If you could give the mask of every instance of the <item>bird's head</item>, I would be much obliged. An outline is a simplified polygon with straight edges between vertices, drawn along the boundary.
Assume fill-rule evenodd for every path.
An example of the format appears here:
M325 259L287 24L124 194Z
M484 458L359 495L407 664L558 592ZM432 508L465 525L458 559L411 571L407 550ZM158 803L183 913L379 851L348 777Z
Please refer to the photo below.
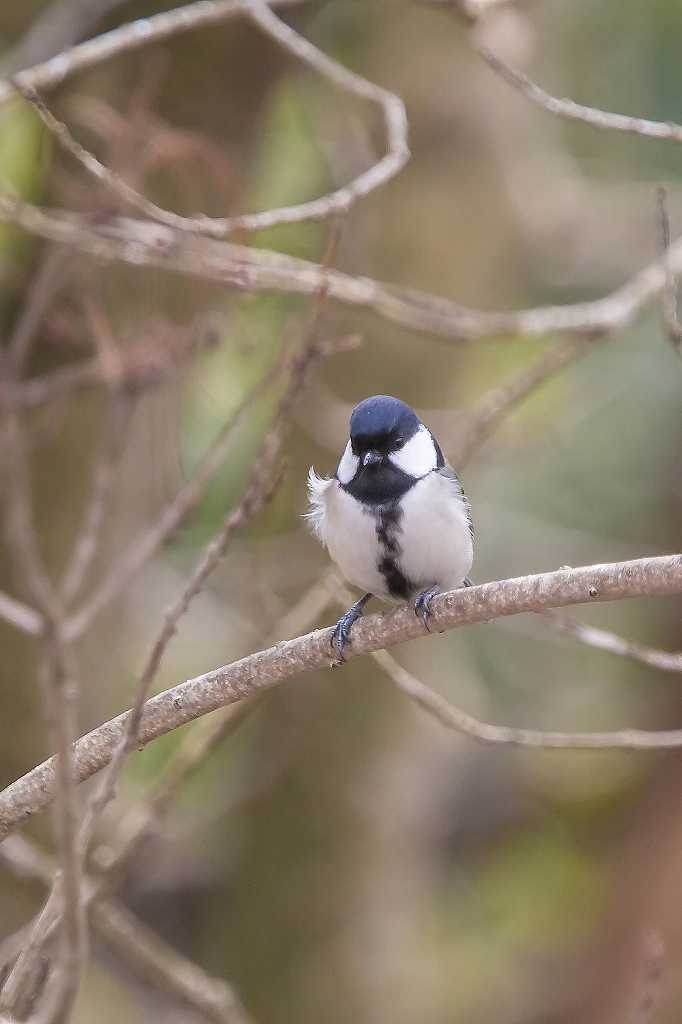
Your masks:
M409 405L392 396L378 395L366 399L356 406L350 418L350 436L336 473L337 479L350 493L366 502L380 502L396 498L407 491L416 481L444 463L440 448L428 429Z

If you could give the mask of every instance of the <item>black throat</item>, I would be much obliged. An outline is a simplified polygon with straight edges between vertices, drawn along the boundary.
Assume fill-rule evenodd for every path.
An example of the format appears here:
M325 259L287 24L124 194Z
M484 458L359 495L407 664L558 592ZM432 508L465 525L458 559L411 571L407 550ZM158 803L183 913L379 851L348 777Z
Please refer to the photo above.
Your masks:
M416 478L409 475L393 465L387 458L379 465L361 467L354 478L347 484L341 484L342 488L352 496L364 504L372 507L391 503L396 501L404 495L417 482Z

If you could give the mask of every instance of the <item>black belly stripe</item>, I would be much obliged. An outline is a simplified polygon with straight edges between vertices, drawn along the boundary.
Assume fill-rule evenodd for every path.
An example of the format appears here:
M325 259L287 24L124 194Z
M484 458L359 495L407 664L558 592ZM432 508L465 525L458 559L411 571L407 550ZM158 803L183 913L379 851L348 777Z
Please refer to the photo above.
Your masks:
M413 591L415 589L402 572L394 560L389 556L385 556L378 564L378 569L386 582L388 592L393 597L407 599Z
M389 593L392 597L407 599L415 588L399 567L398 560L403 551L398 538L401 531L400 523L403 513L397 501L377 508L374 513L376 517L376 533L380 548L380 556L377 563L377 569L384 579Z

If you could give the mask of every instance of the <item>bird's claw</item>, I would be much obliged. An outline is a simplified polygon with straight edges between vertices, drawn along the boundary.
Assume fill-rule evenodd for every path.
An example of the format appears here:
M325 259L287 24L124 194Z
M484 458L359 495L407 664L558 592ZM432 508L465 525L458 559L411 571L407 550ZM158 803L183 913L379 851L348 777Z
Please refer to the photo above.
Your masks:
M430 604L432 599L440 589L438 586L433 586L421 592L417 597L414 604L414 609L415 613L422 621L426 631L431 632L429 624L430 614Z
M334 627L331 634L330 641L331 646L336 650L339 658L339 663L343 663L345 660L344 654L345 648L350 639L350 632L353 625L362 615L364 606L370 598L372 594L367 594L352 606L338 621Z
M352 610L343 615L338 621L333 629L330 641L332 646L336 651L341 662L345 661L344 650L350 639L350 631L358 616L352 614Z

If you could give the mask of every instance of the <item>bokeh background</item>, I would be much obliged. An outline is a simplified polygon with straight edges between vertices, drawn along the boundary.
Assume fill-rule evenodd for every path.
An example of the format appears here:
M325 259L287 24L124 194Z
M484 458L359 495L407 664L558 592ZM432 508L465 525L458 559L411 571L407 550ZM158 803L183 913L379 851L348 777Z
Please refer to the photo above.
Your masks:
M682 1002L682 760L679 755L522 751L481 747L444 729L406 701L368 658L336 672L305 676L271 692L243 728L212 754L131 866L119 893L149 924L215 975L230 978L259 1024L570 1024L637 1020L648 930L657 929L666 945L655 1021L678 1021ZM657 253L655 187L667 184L673 228L682 221L677 189L682 153L675 145L559 122L509 89L471 52L465 24L441 11L401 0L312 0L286 17L327 52L405 98L410 120L411 162L397 179L356 206L345 225L335 264L343 269L492 309L577 301L612 290ZM367 166L383 140L373 113L304 71L254 29L234 21L109 61L49 94L53 108L98 155L153 199L183 213L226 214L311 199ZM681 549L682 364L662 333L659 310L650 310L634 326L597 344L519 407L462 472L477 526L476 581ZM286 446L288 475L271 506L239 537L186 618L163 662L159 690L282 638L292 610L328 568L325 555L303 526L306 468L333 471L353 403L374 392L394 393L417 407L448 449L477 399L559 340L510 338L459 344L404 330L368 314L328 304L323 327L329 337L359 333L363 345L326 361L300 403ZM189 278L65 254L63 283L35 338L28 371L36 375L87 357L93 345L80 299L87 291L105 311L118 344L132 351L210 317L215 344L138 402L94 577L99 578L172 496L227 417L309 316L310 302L284 296L243 295ZM490 721L556 729L676 728L682 715L679 678L583 646L526 615L411 643L395 652L400 662L455 703ZM500 8L482 29L486 43L560 95L615 111L682 122L682 8L675 0L541 0ZM277 397L273 388L253 406L237 432L223 472L195 514L79 645L82 732L128 706L135 677L164 611L238 494ZM37 410L30 419L34 491L43 550L57 573L77 529L104 413L104 388ZM0 179L35 201L107 214L117 202L59 152L24 103L0 109ZM47 754L34 643L0 622L0 781L7 784ZM97 941L75 1016L78 1022L194 1020L193 1015L138 979ZM577 617L661 648L680 647L680 601L652 598L578 610ZM0 225L0 325L10 333L46 245ZM134 756L99 839L149 787L182 738L183 729ZM18 43L47 6L35 0L5 0L0 8L0 70L12 70ZM16 930L40 905L41 887L1 871L0 938ZM253 242L318 261L329 229L306 224L261 234ZM83 29L89 34L174 5L121 1ZM0 588L18 594L5 553L0 552ZM51 843L48 814L27 830L42 843ZM311 627L334 621L339 609L332 599Z

